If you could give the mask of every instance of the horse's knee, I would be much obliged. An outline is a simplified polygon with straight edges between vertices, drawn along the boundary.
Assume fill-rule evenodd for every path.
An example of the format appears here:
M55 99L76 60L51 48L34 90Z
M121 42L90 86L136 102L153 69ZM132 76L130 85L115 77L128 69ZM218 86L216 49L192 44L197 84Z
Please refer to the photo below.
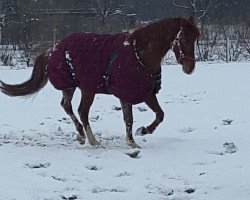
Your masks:
M61 105L67 114L72 114L73 110L72 112L72 107L71 102L66 101L62 101L61 104Z

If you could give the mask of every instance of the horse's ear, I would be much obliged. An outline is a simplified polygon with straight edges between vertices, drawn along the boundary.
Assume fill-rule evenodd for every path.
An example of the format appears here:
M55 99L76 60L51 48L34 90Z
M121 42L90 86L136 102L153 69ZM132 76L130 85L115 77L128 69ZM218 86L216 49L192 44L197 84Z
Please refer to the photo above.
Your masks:
M195 20L193 15L191 15L188 20L191 24L195 25Z

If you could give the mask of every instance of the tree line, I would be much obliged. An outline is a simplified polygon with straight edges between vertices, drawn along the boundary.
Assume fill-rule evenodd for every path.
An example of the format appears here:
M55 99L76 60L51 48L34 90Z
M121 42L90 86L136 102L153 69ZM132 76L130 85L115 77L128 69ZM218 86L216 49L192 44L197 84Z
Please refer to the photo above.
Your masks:
M239 26L244 27L244 34L249 36L250 18L250 0L0 0L0 44L8 44L24 46L25 48L30 49L41 44L45 48L52 45L70 33L75 32L81 32L114 33L134 29L161 18L182 16L187 17L190 15L194 15L203 35L203 39L207 39L209 45L211 45L211 40L215 42L215 37L218 33L211 33L211 24L219 32L226 32L224 26Z
M35 43L41 41L51 41L59 39L72 32L85 31L104 33L113 33L137 27L139 21L151 21L167 17L186 16L193 14L202 25L211 24L234 24L245 23L250 25L250 0L135 0L59 0L0 0L0 43L26 43L30 42Z

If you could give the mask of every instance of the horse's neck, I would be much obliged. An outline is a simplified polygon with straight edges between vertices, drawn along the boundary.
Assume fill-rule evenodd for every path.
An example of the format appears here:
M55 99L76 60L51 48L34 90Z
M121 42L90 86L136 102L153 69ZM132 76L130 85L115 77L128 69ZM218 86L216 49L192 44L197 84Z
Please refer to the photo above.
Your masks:
M161 68L161 64L162 60L171 47L171 44L175 38L176 35L180 29L180 28L177 22L169 21L165 22L162 22L158 24L159 30L156 29L156 30L153 35L151 34L145 34L146 36L141 38L136 45L139 47L138 52L137 52L140 58L140 59L149 70L152 74L156 74L160 72Z

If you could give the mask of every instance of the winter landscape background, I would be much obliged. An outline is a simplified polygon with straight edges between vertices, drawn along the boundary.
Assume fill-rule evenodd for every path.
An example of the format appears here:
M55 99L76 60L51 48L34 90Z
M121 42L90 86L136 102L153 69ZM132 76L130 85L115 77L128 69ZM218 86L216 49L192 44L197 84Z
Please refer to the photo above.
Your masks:
M52 46L69 33L79 31L92 31L100 33L112 33L133 30L161 18L194 15L202 34L202 38L198 45L196 55L198 59L195 72L190 76L183 73L172 54L167 54L162 65L162 88L158 96L159 102L165 113L165 119L152 135L135 136L135 140L142 148L136 157L132 158L128 155L138 150L127 147L125 140L125 128L122 113L119 109L119 100L110 95L97 95L90 113L91 126L102 147L96 148L87 144L83 146L76 141L76 133L73 124L60 106L61 92L54 89L50 83L39 93L31 98L12 98L0 93L0 200L74 200L123 200L127 199L136 200L140 199L151 200L248 200L250 196L250 160L249 156L250 104L249 76L250 72L250 1L246 0L233 1L215 0L140 0L136 1L128 0L59 0L0 0L0 79L8 83L20 83L27 79L31 73L34 59L38 53ZM154 118L154 114L144 103L133 106L134 118L134 131L139 127L150 124ZM75 114L80 100L80 93L78 90L73 100Z

